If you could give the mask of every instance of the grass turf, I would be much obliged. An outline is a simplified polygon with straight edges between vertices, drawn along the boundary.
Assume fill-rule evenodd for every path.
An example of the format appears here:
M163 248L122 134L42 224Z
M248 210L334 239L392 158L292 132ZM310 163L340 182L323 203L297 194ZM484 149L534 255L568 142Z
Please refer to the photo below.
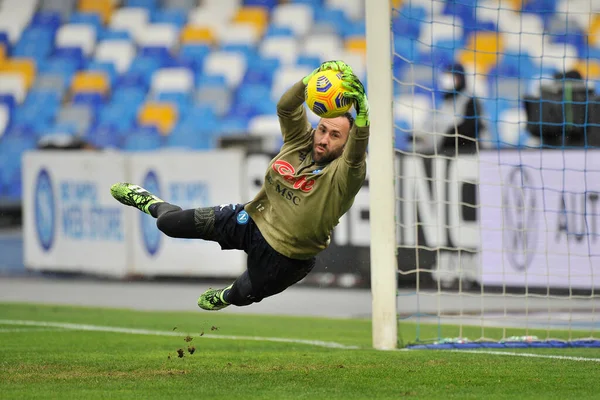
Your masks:
M442 351L409 351L383 352L370 349L371 326L369 320L303 318L198 312L193 313L152 312L0 303L0 320L21 320L80 324L159 331L172 336L131 334L121 332L76 330L0 322L0 397L9 399L32 398L108 398L127 399L224 397L250 399L394 399L406 397L419 398L536 398L596 398L599 389L600 363L560 359L531 358ZM346 345L359 346L361 349L333 349L298 343L224 339L218 340L211 336L226 335L332 341ZM600 358L599 349L525 349L526 353ZM415 326L406 323L401 325L401 337L414 338ZM501 330L486 329L486 336L501 334ZM554 337L567 337L567 332L553 332ZM438 327L421 327L421 331L430 329L433 336ZM480 328L464 334L477 337ZM451 337L457 328L444 327Z

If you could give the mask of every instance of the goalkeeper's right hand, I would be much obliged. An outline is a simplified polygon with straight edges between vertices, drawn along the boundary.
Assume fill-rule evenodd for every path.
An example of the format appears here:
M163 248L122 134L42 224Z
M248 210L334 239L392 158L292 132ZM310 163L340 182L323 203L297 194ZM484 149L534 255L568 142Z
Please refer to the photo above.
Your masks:
M333 60L331 61L326 61L322 63L319 67L314 70L308 75L304 77L302 81L304 85L307 85L309 81L316 73L327 70L332 70L339 71L343 73L348 73L352 74L353 72L352 68L348 65L342 61L338 60Z
M355 120L356 127L366 127L370 125L369 116L369 106L368 101L363 84L353 73L345 73L342 77L342 85L347 90L343 94L343 96L353 102L355 108L357 113L357 116Z

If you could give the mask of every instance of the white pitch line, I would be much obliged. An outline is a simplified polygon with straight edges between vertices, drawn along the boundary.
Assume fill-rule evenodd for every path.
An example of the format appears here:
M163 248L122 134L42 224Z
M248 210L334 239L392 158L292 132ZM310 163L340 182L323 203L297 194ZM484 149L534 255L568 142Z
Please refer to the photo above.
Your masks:
M553 359L574 361L595 362L600 362L599 358L576 357L572 356L548 355L543 354L525 353L512 352L494 351L466 350L457 349L448 351L457 353L485 354L494 355L499 355L521 357Z
M17 320L0 320L0 324L10 325L33 326L50 327L67 329L72 330L97 331L117 333L146 335L163 336L199 336L199 333L190 333L170 331L161 331L138 329L82 324L66 323L43 321ZM240 340L273 342L302 344L321 347L343 349L359 349L359 346L349 346L334 342L285 338L250 336L220 335L208 334L204 334L202 338L213 339Z
M60 329L38 328L22 328L8 329L0 328L0 333L13 333L34 332L57 332L64 331L64 329Z

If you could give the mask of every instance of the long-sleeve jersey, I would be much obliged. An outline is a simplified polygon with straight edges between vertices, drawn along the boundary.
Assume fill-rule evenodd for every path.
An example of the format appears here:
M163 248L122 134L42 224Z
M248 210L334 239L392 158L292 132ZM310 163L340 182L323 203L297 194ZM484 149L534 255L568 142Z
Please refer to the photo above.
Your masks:
M246 205L245 209L255 222L267 242L278 252L288 257L296 259L307 259L316 255L328 246L332 230L339 222L340 217L348 211L364 181L366 174L366 153L370 128L353 126L341 156L331 162L322 164L317 163L312 159L313 129L306 116L304 106L304 84L300 81L291 87L280 99L277 108L284 143L279 153L270 163L266 172L264 185L254 199Z

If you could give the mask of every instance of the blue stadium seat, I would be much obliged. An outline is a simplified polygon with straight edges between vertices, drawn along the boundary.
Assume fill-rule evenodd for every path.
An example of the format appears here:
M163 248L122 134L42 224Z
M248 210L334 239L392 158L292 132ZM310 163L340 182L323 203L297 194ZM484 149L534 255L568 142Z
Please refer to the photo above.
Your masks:
M80 69L84 68L87 62L86 58L81 47L60 47L55 49L51 57L55 59L68 60L68 62L73 64L76 69Z
M100 42L104 40L125 40L132 41L133 39L128 31L123 30L107 29L103 29L98 32L97 42Z
M111 87L115 85L118 75L118 73L114 64L110 62L94 61L90 61L87 66L87 70L91 71L95 71L104 72L108 78Z
M145 8L151 12L156 11L159 7L159 1L157 0L125 0L124 2L124 6L127 7Z
M164 139L158 132L156 128L152 127L138 127L126 134L123 139L122 148L123 150L132 152L139 151L151 151L160 149L162 147Z
M61 24L61 16L59 12L47 11L38 11L33 17L30 23L30 27L45 27L55 32Z
M247 6L255 6L264 7L270 10L275 7L278 3L278 0L244 0L244 5Z
M175 104L178 110L180 118L188 114L193 106L193 97L191 93L177 92L161 92L154 95L156 96L153 98L161 102L167 102Z
M118 127L110 125L98 125L91 129L91 130L87 135L83 137L86 142L98 148L120 148L123 140L122 132L119 132ZM131 127L127 129L128 132Z
M37 138L30 136L20 136L13 135L0 138L0 186L4 187L3 195L12 198L21 198L21 158L23 153L28 150L36 148L37 142Z
M290 27L284 26L269 25L266 32L265 33L264 38L276 36L293 37L294 33Z
M69 20L70 23L79 24L85 24L93 26L98 34L103 28L103 23L100 15L96 13L73 12L70 17Z
M219 135L242 134L246 134L248 131L248 125L249 121L244 118L240 118L233 117L224 119L220 122L219 131Z
M200 132L192 127L187 125L179 125L181 126L176 126L172 133L166 138L165 145L166 147L175 148L181 148L193 150L205 150L214 149L217 135L213 133L204 131L205 132ZM217 130L215 127L215 133Z
M151 22L156 23L165 23L174 25L179 28L181 28L187 23L188 15L187 10L179 9L171 9L165 10L163 9L158 12L153 13L151 17Z

